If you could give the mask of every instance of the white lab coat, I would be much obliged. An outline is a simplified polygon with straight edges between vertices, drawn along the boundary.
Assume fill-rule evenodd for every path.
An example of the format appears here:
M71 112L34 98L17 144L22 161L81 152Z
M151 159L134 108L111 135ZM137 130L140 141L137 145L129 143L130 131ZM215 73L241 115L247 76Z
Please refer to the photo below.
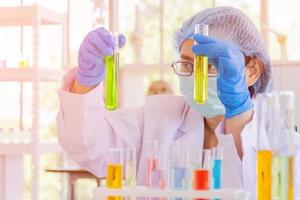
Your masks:
M82 167L99 177L106 177L106 153L109 148L114 147L124 148L130 146L136 146L138 153L138 184L145 184L147 143L150 140L158 140L160 151L165 152L169 150L172 141L179 140L182 146L188 148L198 148L203 146L204 134L204 119L199 112L195 111L187 104L182 96L169 95L155 96L151 96L147 98L145 104L141 107L134 109L128 109L112 111L108 111L104 108L102 84L85 94L81 95L68 92L71 83L74 79L76 68L65 76L63 87L59 92L60 106L60 110L58 116L58 121L59 141L63 148L69 153L70 157ZM222 122L216 130L216 134L218 141L218 146L224 147L223 174L223 187L230 188L239 188L243 187L251 192L252 198L250 199L255 199L256 183L256 145L257 121L255 113L252 121L246 126L241 134L243 150L244 154L242 160L238 157L232 135L224 133L223 123ZM298 171L295 173L299 180L300 174ZM296 168L299 169L299 158Z

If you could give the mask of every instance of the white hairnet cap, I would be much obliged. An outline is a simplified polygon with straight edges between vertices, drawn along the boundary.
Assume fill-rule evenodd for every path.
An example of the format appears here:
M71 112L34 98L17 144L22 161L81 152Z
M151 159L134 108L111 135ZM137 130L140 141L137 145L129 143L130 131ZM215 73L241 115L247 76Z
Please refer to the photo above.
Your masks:
M263 41L254 24L248 17L248 16L238 9L231 7L216 7L212 8L206 9L196 14L188 19L183 23L181 28L174 32L174 47L176 51L180 53L180 49L182 44L185 39L193 37L194 28L195 24L204 23L209 25L209 36L219 40L236 44L243 53L247 56L255 56L259 58L264 64L264 70L261 75L258 81L253 85L254 93L261 93L269 90L271 83L271 64L269 55Z

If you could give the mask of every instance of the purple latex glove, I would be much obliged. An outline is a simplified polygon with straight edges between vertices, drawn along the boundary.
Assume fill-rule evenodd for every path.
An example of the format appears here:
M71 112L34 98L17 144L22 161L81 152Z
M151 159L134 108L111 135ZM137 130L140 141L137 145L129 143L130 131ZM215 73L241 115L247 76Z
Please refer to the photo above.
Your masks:
M105 29L106 28L101 27L90 32L84 39L80 46L78 55L78 59L79 67L77 72L76 79L78 81L82 84L86 86L94 86L100 83L104 79L105 73L105 56L112 55L114 48L114 42L113 37L110 32ZM125 45L126 39L124 35L120 34L118 39L120 48Z

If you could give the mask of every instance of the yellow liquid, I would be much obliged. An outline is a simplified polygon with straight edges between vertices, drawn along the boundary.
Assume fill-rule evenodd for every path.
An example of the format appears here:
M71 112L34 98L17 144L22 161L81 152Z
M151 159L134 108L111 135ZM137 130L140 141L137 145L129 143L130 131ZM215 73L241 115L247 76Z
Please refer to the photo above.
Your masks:
M288 194L288 200L293 200L294 198L294 183L293 185L294 181L294 159L293 157L289 157L289 179Z
M112 165L107 165L107 187L110 188L116 189L118 188L122 188L122 179L123 177L122 172L123 174L123 168L121 164L110 164ZM120 196L109 196L108 195L107 200L120 200L123 198Z
M267 150L261 150L257 152L257 175L258 183L257 185L258 195L257 199L260 200L271 200L271 168L272 156L272 152Z
M194 99L196 103L200 104L204 104L207 99L208 94L207 90L208 84L207 86L208 78L208 57L206 56L202 56L196 55L194 61Z

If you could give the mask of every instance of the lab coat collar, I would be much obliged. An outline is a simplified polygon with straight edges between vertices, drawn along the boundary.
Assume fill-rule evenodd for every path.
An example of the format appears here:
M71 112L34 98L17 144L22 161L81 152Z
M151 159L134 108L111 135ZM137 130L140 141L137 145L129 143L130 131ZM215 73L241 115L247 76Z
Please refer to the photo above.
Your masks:
M197 111L192 108L187 104L186 104L184 109L184 113L185 113L183 120L182 118L182 122L179 127L179 128L182 132L186 134L192 132L196 130L194 129L198 129L200 134L203 130L204 132L204 117Z

